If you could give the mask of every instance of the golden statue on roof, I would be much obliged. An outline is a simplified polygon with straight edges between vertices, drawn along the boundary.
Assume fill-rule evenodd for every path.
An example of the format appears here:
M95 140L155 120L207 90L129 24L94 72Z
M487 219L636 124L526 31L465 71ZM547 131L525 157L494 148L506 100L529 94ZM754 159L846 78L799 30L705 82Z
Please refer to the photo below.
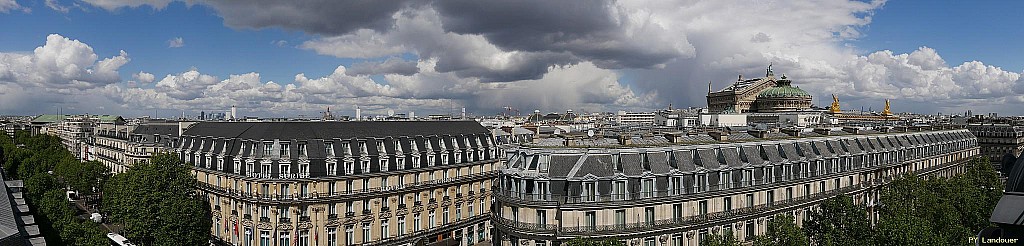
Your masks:
M890 103L889 99L886 99L885 101L885 105L884 109L882 113L882 115L887 116L891 116L892 114L892 112L890 110Z
M829 110L830 113L837 114L841 112L840 109L840 107L839 100L835 94L832 94L833 100L833 101Z

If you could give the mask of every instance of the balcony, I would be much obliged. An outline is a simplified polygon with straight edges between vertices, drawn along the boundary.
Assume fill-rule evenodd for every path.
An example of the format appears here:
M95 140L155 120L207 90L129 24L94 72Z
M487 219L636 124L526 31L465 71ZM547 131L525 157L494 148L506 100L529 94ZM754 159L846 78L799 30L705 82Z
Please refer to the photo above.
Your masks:
M368 215L372 214L372 211L369 209L364 209L362 212L363 215Z
M259 222L268 223L270 222L270 218L268 217L260 217L259 220Z
M350 211L345 213L345 217L355 217L355 212Z
M333 220L338 219L338 214L328 214L328 220Z
M291 223L291 218L287 217L280 217L278 221L278 223Z

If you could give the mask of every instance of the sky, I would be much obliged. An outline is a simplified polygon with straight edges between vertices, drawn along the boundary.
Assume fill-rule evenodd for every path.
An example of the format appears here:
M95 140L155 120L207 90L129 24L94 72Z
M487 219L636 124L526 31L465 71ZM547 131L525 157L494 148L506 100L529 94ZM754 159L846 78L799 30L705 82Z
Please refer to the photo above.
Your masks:
M201 112L225 112L234 104L242 115L284 117L313 116L329 107L336 115L352 115L357 107L367 114L415 112L419 115L456 112L465 107L470 114L485 115L500 113L507 107L524 112L604 112L705 106L709 80L717 91L741 77L761 77L770 63L776 74L785 74L815 97L814 104L829 105L832 93L839 97L844 109L880 109L889 98L893 111L923 113L1023 113L1024 63L1018 56L1024 53L1024 15L1013 12L1024 7L1021 1L968 2L964 1L781 1L529 0L525 1L413 0L377 1L96 0L60 1L0 0L0 115L25 115L61 112L145 116L197 115Z

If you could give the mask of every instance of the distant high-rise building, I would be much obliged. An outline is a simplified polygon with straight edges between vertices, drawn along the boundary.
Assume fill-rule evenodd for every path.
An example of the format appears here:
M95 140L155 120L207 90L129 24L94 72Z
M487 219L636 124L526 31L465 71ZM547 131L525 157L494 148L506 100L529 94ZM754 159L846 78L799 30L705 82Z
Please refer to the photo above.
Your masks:
M231 119L233 120L238 119L237 110L236 106L232 105L231 108Z

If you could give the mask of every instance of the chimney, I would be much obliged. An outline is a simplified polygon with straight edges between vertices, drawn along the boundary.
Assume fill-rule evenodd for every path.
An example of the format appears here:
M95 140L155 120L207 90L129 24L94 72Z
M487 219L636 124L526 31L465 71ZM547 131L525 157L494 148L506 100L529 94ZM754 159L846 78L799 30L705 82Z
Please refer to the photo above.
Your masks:
M764 138L767 136L768 132L769 131L764 130L760 130L752 129L753 130L748 130L747 133L755 137L760 138Z
M844 127L843 130L844 131L854 134L861 134L861 129L858 127Z
M781 132L785 134L789 135L793 137L799 137L801 136L801 132L799 129L785 128L780 130L782 131Z
M715 131L707 133L710 135L710 136L718 141L727 141L728 139L728 134L723 132Z
M812 131L814 132L823 135L827 135L825 136L831 135L831 129L827 128L816 128Z

